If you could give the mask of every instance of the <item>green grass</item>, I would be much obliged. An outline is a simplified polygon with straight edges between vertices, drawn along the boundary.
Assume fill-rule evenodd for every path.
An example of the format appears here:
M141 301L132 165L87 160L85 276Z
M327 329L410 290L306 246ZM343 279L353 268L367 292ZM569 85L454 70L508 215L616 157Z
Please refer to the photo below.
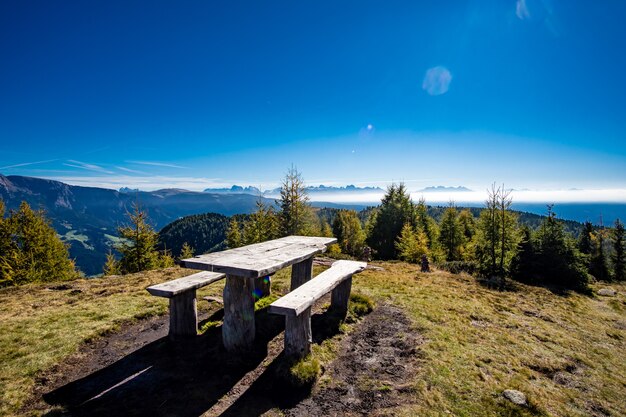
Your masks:
M384 271L366 271L355 278L355 288L373 298L390 302L403 307L414 321L415 328L428 340L422 347L425 354L421 370L413 382L417 390L418 402L397 410L400 415L451 415L464 416L537 415L589 416L591 408L600 406L614 415L626 415L626 403L623 398L626 387L626 369L624 331L618 324L625 319L624 312L614 306L624 305L626 285L612 285L620 293L616 298L598 297L594 298L578 294L559 296L543 288L519 285L516 292L502 292L483 287L467 274L455 275L444 272L420 273L417 267L402 263L383 263ZM531 406L524 408L513 406L501 398L501 392L509 388L521 390L528 396ZM571 379L571 384L561 384L555 376L559 371Z
M481 286L475 279L465 274L455 275L446 272L420 273L417 267L400 262L378 263L385 271L367 270L354 277L350 314L361 314L371 306L371 301L399 305L412 320L414 329L427 341L421 345L420 366L410 383L415 389L415 402L393 409L395 415L454 416L521 416L530 415L579 416L590 415L592 408L607 410L612 415L626 415L626 402L623 395L626 390L626 285L611 284L620 293L615 297L591 297L574 293L566 297L553 294L548 289L518 285L518 291L502 292ZM30 393L38 372L48 369L77 350L81 343L115 330L123 323L167 312L167 299L149 296L144 287L195 272L172 267L168 270L90 280L78 280L67 283L72 289L50 290L55 284L35 285L0 290L0 415L15 415ZM312 347L311 359L323 368L337 356L341 334ZM507 388L520 390L527 395L531 406L523 408L511 405L500 394ZM286 293L289 287L289 269L273 276L273 294ZM223 281L198 291L198 297L221 294ZM303 375L315 374L315 364L306 362L297 372ZM348 323L340 327L343 332L350 332L357 324ZM257 301L257 308L265 308L272 298ZM208 309L208 303L199 300L199 310ZM323 374L316 383L323 385L329 376ZM393 388L381 383L376 389L385 391ZM323 268L315 268L315 275Z

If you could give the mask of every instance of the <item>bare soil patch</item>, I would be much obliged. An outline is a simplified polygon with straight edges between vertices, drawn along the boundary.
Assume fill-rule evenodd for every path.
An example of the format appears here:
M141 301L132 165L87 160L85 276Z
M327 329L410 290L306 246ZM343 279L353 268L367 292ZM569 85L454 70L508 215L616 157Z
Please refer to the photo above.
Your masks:
M283 365L281 332L284 328L283 317L270 315L262 310L257 313L257 341L253 350L241 357L230 357L221 346L221 328L213 328L191 341L172 343L167 338L167 317L155 317L121 327L118 331L84 344L78 353L38 376L33 394L22 411L48 415L97 416L125 415L178 416L218 415L229 416L256 416L281 410L285 415L371 415L413 400L411 380L419 364L421 337L411 327L410 321L400 309L383 303L355 326L352 333L345 335L338 333L339 323L329 312L318 311L312 318L314 342L319 343L330 338L339 345L339 355L324 371L323 383L311 388L287 389L277 370ZM222 309L200 316L201 320L220 320Z

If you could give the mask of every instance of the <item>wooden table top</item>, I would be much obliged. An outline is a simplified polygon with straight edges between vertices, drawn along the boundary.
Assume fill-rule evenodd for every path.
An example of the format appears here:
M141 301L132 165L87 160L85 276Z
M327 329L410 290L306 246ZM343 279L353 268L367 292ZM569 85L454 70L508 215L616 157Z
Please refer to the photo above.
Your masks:
M336 243L336 238L299 236L287 236L287 237L227 250L198 256L182 260L181 263L184 267L215 272L220 272L232 275L250 278L257 278L270 275L281 269L312 257L317 254L325 252L328 245Z

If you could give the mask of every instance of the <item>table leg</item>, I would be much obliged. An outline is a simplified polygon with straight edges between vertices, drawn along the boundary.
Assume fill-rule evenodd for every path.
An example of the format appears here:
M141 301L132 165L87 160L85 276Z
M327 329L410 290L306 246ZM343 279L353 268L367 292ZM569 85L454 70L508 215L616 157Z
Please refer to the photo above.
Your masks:
M269 296L271 293L271 275L257 278L254 279L254 294L256 299L258 299Z
M253 344L255 333L254 300L253 292L254 288L254 279L231 275L227 275L223 294L224 304L224 318L222 330L223 344L228 351L232 351L249 348Z
M311 257L296 264L292 265L291 284L291 291L292 291L308 281L312 278L312 268L313 258Z

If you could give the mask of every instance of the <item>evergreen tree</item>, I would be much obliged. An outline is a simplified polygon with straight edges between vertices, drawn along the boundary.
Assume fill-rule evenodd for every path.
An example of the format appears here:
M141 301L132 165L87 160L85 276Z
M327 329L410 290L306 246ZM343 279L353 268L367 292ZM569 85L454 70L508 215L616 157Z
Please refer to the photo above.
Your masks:
M420 263L422 260L422 256L428 255L427 238L424 232L420 230L416 230L408 221L403 227L396 243L396 249L398 250L399 258L410 263Z
M315 221L313 212L308 202L309 198L306 192L305 184L301 174L293 165L288 171L282 183L279 202L280 208L280 228L283 236L296 235L312 235L319 232L314 225Z
M618 281L624 281L626 278L626 258L624 252L624 245L625 241L624 230L624 225L618 218L615 222L615 226L613 230L613 254L612 259L614 271L614 279Z
M521 230L521 239L518 245L517 252L512 261L511 268L511 276L518 281L529 283L537 283L537 255L535 251L535 247L531 230L528 226L524 226Z
M278 238L280 234L279 227L279 219L273 207L265 204L260 197L256 203L257 209L253 214L251 214L248 220L244 222L242 238L242 243L246 245L265 241Z
M333 237L333 231L331 227L327 221L323 220L321 226L321 236L324 237Z
M186 242L184 242L179 256L179 259L187 259L191 258L195 256L194 249Z
M439 230L439 241L445 254L446 261L455 261L460 260L461 251L460 251L463 240L463 235L457 211L452 202L449 207L445 210L440 223Z
M505 190L504 186L498 188L494 184L489 191L485 209L481 212L477 225L476 239L474 244L476 260L479 271L486 276L496 276L501 278L500 287L504 286L505 278L509 271L511 261L515 255L519 239L517 231L517 221L515 215L509 210L512 203L509 192Z
M427 238L428 242L428 247L431 251L436 249L438 238L439 233L436 221L428 214L428 208L424 199L423 196L415 207L415 226L424 232Z
M599 230L591 234L592 252L589 261L588 268L588 272L598 280L602 280L605 281L610 279L608 265L608 261L605 249L605 230Z
M403 183L398 185L392 184L387 190L376 213L372 216L367 242L370 247L375 250L378 257L382 259L398 259L398 251L396 247L396 242L401 233L402 229L406 223L415 224L414 207L409 195Z
M472 213L469 209L463 209L459 214L459 222L463 238L463 242L461 246L461 258L468 261L473 258L473 250L472 243L476 228L476 224L475 219Z
M361 223L357 215L356 211L352 210L341 209L338 212L333 222L333 233L337 240L342 252L356 257L361 256L365 242L365 235L362 228Z
M103 275L105 276L118 275L120 274L119 263L111 251L107 254L105 263L103 267Z
M579 251L573 238L564 231L563 224L557 220L551 206L548 206L548 215L543 221L540 227L536 232L533 240L535 257L535 275L538 282L555 284L569 288L587 290L588 278L584 256Z
M242 241L241 229L238 221L233 217L230 221L228 226L227 233L227 244L228 248L236 248L242 246Z
M578 248L581 253L585 255L589 255L590 256L593 252L593 246L592 237L594 233L594 229L592 223L588 221L584 221L583 228L580 234L578 242Z
M69 259L68 247L60 239L42 210L33 211L26 202L22 203L17 211L11 211L8 217L4 219L4 204L0 204L0 246L2 250L0 254L0 286L18 285L30 282L44 282L66 280L77 278L78 274L73 261Z
M129 224L118 228L119 237L122 238L121 243L116 246L117 251L121 253L120 266L120 271L124 274L137 272L159 268L163 265L164 259L161 259L156 248L158 235L149 223L147 213L141 209L139 205L133 204L133 212L128 212Z

